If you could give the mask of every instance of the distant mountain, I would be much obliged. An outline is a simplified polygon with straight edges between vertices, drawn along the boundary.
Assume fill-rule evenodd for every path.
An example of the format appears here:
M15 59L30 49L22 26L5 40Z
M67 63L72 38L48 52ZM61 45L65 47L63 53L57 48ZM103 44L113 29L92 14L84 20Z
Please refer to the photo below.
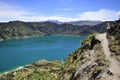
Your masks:
M96 25L102 23L102 21L92 21L86 20L83 20L79 21L75 21L67 22L74 25L90 25L91 26Z
M64 24L64 22L61 22L57 20L46 20L49 22L60 24Z
M0 23L0 40L3 40L13 38L28 37L34 36L49 35L60 35L58 34L62 35L60 34L65 35L87 35L91 34L95 32L101 33L106 31L106 25L107 24L103 23L96 25L92 26L86 25L79 26L81 25L75 25L67 23L61 24L54 23L49 21L45 22L30 22L14 21L10 21L12 22L4 23Z

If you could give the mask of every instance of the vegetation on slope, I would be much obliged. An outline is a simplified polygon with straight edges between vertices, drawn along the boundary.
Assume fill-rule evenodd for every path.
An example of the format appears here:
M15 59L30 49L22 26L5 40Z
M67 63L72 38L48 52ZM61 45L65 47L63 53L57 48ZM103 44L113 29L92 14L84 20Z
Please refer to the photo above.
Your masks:
M0 23L0 40L3 40L13 38L27 37L34 36L49 35L55 35L59 34L66 35L87 35L91 34L95 32L102 33L100 32L104 32L106 31L105 26L105 24L103 23L93 26L85 25L81 25L83 26L68 24L69 23L62 24L58 24L50 22L29 22L15 21L11 21L13 22L4 23Z
M58 80L58 76L60 69L61 71L61 66L62 66L60 62L61 61L55 61L51 62L44 60L40 60L40 61L33 63L29 65L27 65L20 69L15 70L7 74L5 74L1 76L0 75L0 80Z
M23 22L17 21L16 22L2 23L0 23L0 39L4 39L2 40L13 38L17 38L24 37L37 36L44 35L46 34L37 30L34 30L28 27L31 26Z

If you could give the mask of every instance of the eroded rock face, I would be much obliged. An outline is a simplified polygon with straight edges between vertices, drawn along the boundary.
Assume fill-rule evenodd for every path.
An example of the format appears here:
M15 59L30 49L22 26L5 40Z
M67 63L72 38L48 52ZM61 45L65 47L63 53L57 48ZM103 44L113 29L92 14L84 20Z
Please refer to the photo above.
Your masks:
M106 56L103 51L103 49L100 44L101 43L96 43L92 50L88 50L83 53L82 54L84 58L79 61L77 65L76 71L74 75L73 80L102 80L101 78L103 74L107 74L105 75L110 76L106 73L109 71L108 66L109 66L109 62L106 57Z

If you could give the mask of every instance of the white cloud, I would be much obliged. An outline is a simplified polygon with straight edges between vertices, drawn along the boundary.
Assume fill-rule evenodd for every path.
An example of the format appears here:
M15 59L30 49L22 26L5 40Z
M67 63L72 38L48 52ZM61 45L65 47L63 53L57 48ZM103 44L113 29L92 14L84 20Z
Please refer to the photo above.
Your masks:
M62 22L67 21L71 21L76 19L63 17L57 15L56 17L55 15L49 16L37 15L37 13L33 13L27 10L20 9L22 8L18 6L19 5L6 3L2 1L0 1L0 21L16 20L29 21L42 21L51 20L55 20L64 21ZM73 9L69 9L65 8L67 9L60 9L63 10L71 10Z
M120 16L120 11L116 11L112 10L102 9L98 11L92 11L84 12L80 14L76 15L78 14L75 14L76 17L72 18L68 17L70 18L58 15L44 16L46 15L42 16L44 15L38 15L38 13L33 13L30 11L22 9L20 6L14 4L6 3L1 0L0 3L0 21L4 21L15 20L30 21L39 21L54 20L58 20L64 22L74 21L81 20L100 20L104 21L109 20L114 20L119 18ZM67 8L65 9L57 9L60 10L67 11L74 10L74 9Z
M105 9L102 9L98 11L90 11L79 14L78 15L81 20L100 20L105 21L110 20L114 20L118 19L118 15L120 15L120 11L109 10Z
M58 16L31 16L29 17L23 16L20 17L16 19L27 21L41 21L54 20L58 20L62 22L76 21L77 21L77 18L72 19L74 18L69 18Z
M6 3L7 2L0 1L0 18L15 18L25 15L30 14L30 12L24 10L19 7L18 5Z

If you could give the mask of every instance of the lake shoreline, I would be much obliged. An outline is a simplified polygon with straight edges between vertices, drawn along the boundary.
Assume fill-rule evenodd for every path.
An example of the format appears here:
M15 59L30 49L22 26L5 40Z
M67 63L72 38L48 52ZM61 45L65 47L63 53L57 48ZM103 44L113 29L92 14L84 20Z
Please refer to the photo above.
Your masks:
M75 36L75 37L88 36L86 35L71 35L67 34L69 35L63 34L54 34L52 35L39 35L29 36L17 37L10 38L6 39L0 39L0 41L2 41L14 39L26 39L36 37L51 36Z
M19 66L10 70L4 72L0 72L0 76L5 75L3 74L7 74L11 72L16 71L20 69L21 69L25 68L23 67L28 65L26 65L22 66Z
M61 63L59 64L63 65L64 60L56 60L50 61L45 59L41 59L37 61L32 63L21 66L19 66L10 70L3 72L0 73L0 76L6 75L6 74L14 72L20 70L26 69L26 67L30 67L31 66L35 63L39 63L44 64L43 61L51 62L52 63L56 61L61 61Z
M46 36L44 35L39 35L41 36L37 35L35 36L30 36L18 37L11 38L5 39L0 39L0 41L10 40L13 39L17 39L15 40L20 39L24 39L36 37Z
M1 65L0 72L1 72L0 74L2 74L6 72L9 72L9 69L11 72L11 69L14 70L14 68L16 69L15 67L23 66L28 64L32 64L30 63L35 62L42 59L45 59L49 61L58 60L64 59L77 48L82 44L79 42L83 40L87 37L83 36L69 36L63 35L65 36L61 35L47 35L49 36L44 36L30 37L26 39L22 38L23 39L17 39L19 40L14 39L3 41L0 42L0 49L2 53L0 54L1 62L0 60ZM7 67L4 67L5 66Z

